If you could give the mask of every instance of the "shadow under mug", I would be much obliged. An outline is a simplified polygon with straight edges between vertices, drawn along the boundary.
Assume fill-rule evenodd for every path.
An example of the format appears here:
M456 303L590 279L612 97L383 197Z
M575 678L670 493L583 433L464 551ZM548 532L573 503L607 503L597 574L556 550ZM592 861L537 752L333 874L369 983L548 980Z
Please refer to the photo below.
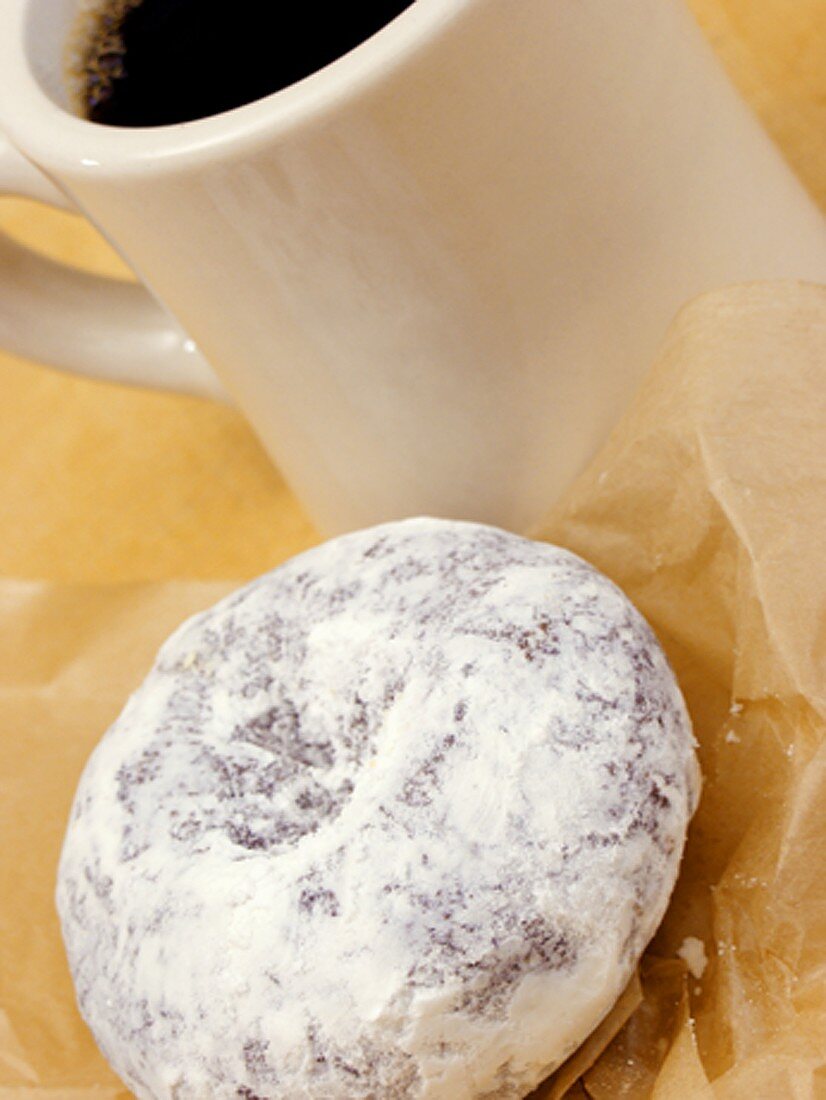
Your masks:
M522 530L534 523L588 460L628 401L676 309L694 295L728 282L769 278L826 279L826 227L820 214L720 71L681 0L420 0L357 49L292 87L227 113L175 126L130 130L98 126L69 112L62 79L64 46L79 0L5 0L0 11L0 188L76 208L106 235L150 290L61 268L3 239L0 343L47 363L114 380L236 400L315 521L328 533L421 512L484 521Z

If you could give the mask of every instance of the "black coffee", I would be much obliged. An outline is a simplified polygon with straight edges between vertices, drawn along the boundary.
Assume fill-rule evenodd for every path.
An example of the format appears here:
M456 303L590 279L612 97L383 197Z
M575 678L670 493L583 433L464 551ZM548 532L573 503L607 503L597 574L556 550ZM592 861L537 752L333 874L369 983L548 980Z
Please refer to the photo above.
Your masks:
M115 126L156 126L177 123L217 114L271 94L311 74L359 45L411 5L411 0L165 0L102 0L102 7L85 28L75 77L81 94L83 115L94 121Z

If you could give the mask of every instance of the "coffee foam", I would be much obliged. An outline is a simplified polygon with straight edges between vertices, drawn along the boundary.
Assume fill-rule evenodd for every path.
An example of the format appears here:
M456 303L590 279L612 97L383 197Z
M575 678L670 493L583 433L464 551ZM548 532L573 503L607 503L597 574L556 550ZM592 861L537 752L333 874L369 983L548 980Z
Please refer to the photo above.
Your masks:
M111 94L113 82L125 75L124 62L125 46L121 30L124 19L130 10L138 6L142 0L87 0L79 6L71 32L67 38L64 59L64 69L70 106L75 113L86 117L89 108L104 102Z

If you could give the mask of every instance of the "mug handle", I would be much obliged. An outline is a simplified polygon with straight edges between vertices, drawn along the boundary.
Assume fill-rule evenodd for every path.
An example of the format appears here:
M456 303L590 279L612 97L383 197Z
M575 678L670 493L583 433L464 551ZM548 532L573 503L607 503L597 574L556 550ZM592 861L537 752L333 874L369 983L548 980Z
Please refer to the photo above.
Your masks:
M227 400L226 393L194 343L152 297L144 287L116 279L95 276L42 257L0 232L0 345L9 352L97 379ZM0 194L28 197L77 213L65 195L0 134Z

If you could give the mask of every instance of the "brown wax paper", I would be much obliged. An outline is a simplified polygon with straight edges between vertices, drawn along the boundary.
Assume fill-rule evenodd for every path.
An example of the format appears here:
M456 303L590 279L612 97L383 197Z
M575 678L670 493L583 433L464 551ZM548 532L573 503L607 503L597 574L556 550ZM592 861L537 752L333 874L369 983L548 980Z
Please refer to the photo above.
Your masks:
M597 1100L627 1098L826 1098L826 323L826 287L757 284L715 292L686 307L666 338L659 362L615 434L538 533L581 554L620 584L650 621L672 660L693 718L705 784L672 904L641 966L643 1002L581 1080L586 1094Z
M675 667L695 723L706 788L691 831L679 882L665 921L618 1005L576 1055L536 1094L543 1099L637 1100L813 1098L826 1096L826 411L826 288L794 284L754 285L718 291L686 307L668 333L660 359L611 439L537 533L579 552L617 581L650 619ZM60 842L76 781L90 750L146 671L159 644L182 618L222 597L234 584L212 581L93 585L4 580L0 590L0 1100L112 1100L130 1095L109 1071L76 1011L51 897Z

